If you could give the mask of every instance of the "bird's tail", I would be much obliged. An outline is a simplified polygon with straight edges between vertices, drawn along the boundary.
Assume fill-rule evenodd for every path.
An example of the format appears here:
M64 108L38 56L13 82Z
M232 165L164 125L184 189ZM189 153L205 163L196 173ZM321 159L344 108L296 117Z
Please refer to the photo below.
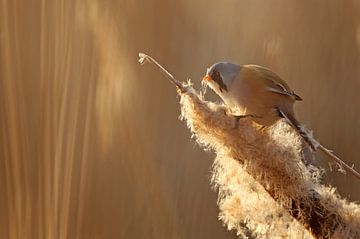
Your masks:
M360 179L360 173L358 172L352 167L347 164L338 157L330 150L326 148L313 138L311 132L304 127L297 121L293 115L294 114L287 113L279 109L278 108L279 115L286 120L288 124L290 124L310 147L314 152L318 149L325 153L328 156L337 163L342 169L344 168L349 172L359 179Z
M311 132L301 125L292 114L288 113L285 112L280 109L278 109L279 115L286 120L286 122L292 126L298 133L309 146L313 151L317 151L316 150L319 145L319 144L312 136Z

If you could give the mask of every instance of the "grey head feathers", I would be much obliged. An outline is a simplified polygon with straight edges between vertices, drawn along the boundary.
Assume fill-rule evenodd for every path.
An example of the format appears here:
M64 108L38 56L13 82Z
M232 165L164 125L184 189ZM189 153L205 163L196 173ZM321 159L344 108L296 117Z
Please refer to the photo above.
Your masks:
M223 90L228 91L228 85L229 87L236 76L237 76L240 70L241 66L236 64L225 62L214 63L210 68L207 69L207 75L211 76L212 80L216 82L219 86L221 91Z

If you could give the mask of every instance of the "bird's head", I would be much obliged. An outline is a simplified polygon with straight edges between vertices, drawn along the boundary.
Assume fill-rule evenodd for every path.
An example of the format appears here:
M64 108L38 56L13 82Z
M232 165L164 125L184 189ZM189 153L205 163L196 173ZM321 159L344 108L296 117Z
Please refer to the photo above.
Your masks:
M211 87L216 93L225 91L228 92L232 82L238 74L240 70L240 66L239 65L226 62L221 62L213 64L210 68L208 68L205 76L204 76L202 81Z

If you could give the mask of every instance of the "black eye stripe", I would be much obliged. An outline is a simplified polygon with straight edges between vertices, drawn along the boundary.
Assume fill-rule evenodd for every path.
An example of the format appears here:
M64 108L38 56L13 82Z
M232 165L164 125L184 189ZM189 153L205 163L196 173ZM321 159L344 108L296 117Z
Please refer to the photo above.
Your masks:
M215 70L212 74L211 77L219 86L220 88L221 93L222 91L223 90L228 91L227 87L224 83L222 78L219 72Z

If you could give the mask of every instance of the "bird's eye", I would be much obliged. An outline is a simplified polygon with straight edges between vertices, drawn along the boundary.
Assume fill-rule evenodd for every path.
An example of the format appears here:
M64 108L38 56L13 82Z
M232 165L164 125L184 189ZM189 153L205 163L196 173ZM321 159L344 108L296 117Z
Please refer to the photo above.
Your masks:
M211 77L214 81L219 82L219 80L222 80L219 72L215 70L211 75Z

